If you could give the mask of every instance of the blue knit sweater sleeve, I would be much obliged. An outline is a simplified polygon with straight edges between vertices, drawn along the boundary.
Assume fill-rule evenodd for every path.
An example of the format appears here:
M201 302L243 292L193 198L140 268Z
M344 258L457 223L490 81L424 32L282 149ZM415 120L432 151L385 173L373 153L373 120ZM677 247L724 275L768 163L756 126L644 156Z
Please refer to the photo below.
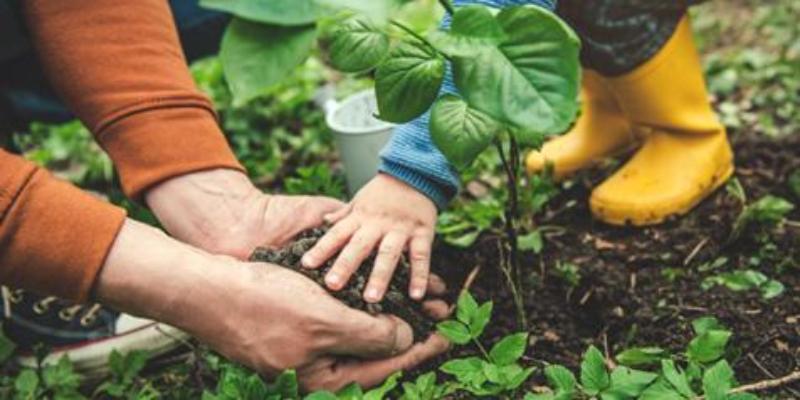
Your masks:
M429 197L437 206L440 210L445 208L448 203L458 192L460 185L460 180L457 173L432 141L428 128L429 122L429 111L414 121L397 127L391 140L381 154L381 160L380 171L407 183ZM460 6L471 4L481 4L497 8L501 8L516 5L531 4L554 10L557 0L455 0L454 5ZM457 93L449 66L442 87L442 93ZM449 16L441 23L445 26L449 26Z

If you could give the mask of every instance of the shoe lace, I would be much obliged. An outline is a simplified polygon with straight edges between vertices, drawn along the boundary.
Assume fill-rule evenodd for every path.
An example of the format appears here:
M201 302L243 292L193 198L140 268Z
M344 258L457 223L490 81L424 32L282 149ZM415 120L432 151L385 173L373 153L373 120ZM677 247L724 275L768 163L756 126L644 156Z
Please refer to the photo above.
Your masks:
M59 318L66 322L72 321L79 315L81 315L79 322L84 327L88 326L94 322L102 308L101 304L96 304L86 305L79 304L63 307L58 313ZM11 305L20 303L23 299L23 295L24 291L20 289L13 290L7 287L3 286L2 291L3 304L6 317L11 317ZM54 303L58 301L58 297L48 296L34 303L32 308L37 315L41 315L47 312Z

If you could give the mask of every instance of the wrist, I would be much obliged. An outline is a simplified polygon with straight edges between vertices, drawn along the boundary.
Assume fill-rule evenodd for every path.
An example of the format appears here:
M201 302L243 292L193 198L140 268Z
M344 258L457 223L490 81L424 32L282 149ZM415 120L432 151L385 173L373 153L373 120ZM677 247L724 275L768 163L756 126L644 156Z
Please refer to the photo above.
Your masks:
M249 210L266 208L269 198L259 191L243 172L227 169L215 169L192 173L173 178L162 183L151 189L145 196L146 202L164 227L171 235L185 242L215 253L230 254L228 247L236 246L235 242L227 245L227 241L235 241L237 237L237 229L253 217L248 214Z

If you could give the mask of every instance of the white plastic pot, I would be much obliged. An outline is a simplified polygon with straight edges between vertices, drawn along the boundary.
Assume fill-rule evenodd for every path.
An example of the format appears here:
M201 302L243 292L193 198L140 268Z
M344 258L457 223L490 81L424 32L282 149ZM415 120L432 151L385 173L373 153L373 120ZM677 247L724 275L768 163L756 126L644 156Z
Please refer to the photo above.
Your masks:
M373 116L377 113L377 103L373 89L369 89L353 95L340 102L328 99L323 105L326 115L326 123L333 133L344 166L349 193L351 197L377 174L380 161L379 153L388 142L393 132L395 125L378 119Z

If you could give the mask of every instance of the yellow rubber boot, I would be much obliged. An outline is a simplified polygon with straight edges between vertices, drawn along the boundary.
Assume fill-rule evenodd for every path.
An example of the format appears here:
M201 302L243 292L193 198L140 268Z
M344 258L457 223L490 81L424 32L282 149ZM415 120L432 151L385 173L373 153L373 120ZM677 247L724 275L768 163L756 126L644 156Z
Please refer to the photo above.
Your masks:
M594 190L589 202L595 217L612 224L648 225L661 222L669 216L686 213L726 181L733 173L733 155L725 131L710 106L697 51L694 45L688 17L684 17L670 40L655 57L629 74L607 80L626 117L631 123L648 131L642 147L620 170Z
M628 149L635 144L635 137L630 126L602 76L592 70L584 69L582 83L581 101L583 106L581 115L571 130L563 135L552 139L545 144L540 152L531 152L526 159L527 172L534 173L545 168L546 162L553 164L555 178L563 178Z

